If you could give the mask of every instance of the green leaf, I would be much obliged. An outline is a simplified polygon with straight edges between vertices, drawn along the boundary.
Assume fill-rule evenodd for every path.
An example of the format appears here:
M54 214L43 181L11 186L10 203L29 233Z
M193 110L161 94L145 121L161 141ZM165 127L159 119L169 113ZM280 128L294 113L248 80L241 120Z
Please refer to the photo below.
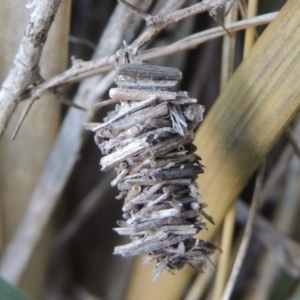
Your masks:
M30 297L24 293L16 287L10 284L0 277L0 299L7 300L32 300L34 299Z

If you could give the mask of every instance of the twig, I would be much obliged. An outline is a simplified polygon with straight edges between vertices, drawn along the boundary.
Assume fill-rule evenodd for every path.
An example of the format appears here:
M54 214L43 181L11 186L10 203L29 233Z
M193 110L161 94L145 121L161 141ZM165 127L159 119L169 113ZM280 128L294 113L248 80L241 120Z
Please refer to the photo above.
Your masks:
M293 150L296 151L295 149L292 149L290 145L289 146L288 144L282 152L276 164L273 168L265 183L261 193L260 206L262 206L267 199L268 195L273 191L276 184L282 177L286 169L286 167L291 159L293 155ZM293 130L293 137L295 141L299 140L300 138L300 123L299 119L298 119Z
M40 1L34 1L34 7L28 24L16 55L14 59L13 66L8 76L4 82L0 91L0 139L2 137L10 119L20 99L21 95L26 89L35 79L35 75L38 75L38 66L44 44L46 40L48 32L61 1L62 0L42 0Z
M260 193L262 185L264 170L264 162L263 165L259 168L258 173L256 179L254 193L249 214L249 218L248 218L243 238L235 261L233 267L232 271L221 300L229 300L232 292L244 259L248 245L249 244L252 232L252 228L256 212L259 202Z
M52 92L57 99L59 101L63 104L67 105L67 106L75 108L83 111L87 111L87 109L81 106L74 103L68 98L63 94L55 89L51 89L48 91Z
M94 60L85 62L82 61L74 63L72 67L61 74L52 78L44 83L32 89L31 98L37 99L50 88L54 88L62 85L75 83L89 77L106 72L111 69L116 60L116 55L110 55L112 56L102 58L98 60ZM168 55L193 48L200 44L221 36L227 34L222 27L216 27L211 29L195 34L189 36L165 47L151 49L142 52L140 57L144 60L148 60ZM227 26L228 32L233 32L244 29L250 26L259 26L270 22L279 14L275 12L256 17L254 18L236 22Z
M298 157L300 160L300 146L297 139L294 134L292 129L289 127L286 131L287 136L292 147L295 153Z
M21 116L15 129L12 136L12 140L14 140L16 137L25 119L34 103L37 99L29 99L29 101L27 105L23 111ZM50 89L47 91L52 92L52 93L60 102L68 106L76 108L81 110L85 111L87 110L83 107L74 103L67 99L66 98L66 97L55 89Z
M55 238L53 248L54 246L55 251L61 250L62 247L74 236L75 236L78 231L96 210L104 201L104 197L106 197L106 190L111 188L110 182L113 178L113 173L108 173L103 180L92 189L77 207L71 219L60 232L59 235Z
M97 45L93 43L93 42L88 39L78 37L70 35L69 37L69 41L70 43L79 44L85 45L87 47L93 50L95 50Z
M144 51L142 54L142 58L147 60L159 57L159 56L168 55L181 51L193 48L200 44L215 38L225 35L226 33L222 27L216 27L211 29L191 35L181 40L162 48L156 48ZM229 24L226 27L229 32L233 32L244 29L250 26L257 26L271 22L277 15L279 13L275 12L276 13L271 13L260 16L250 19L240 21Z
M273 236L269 233L263 235L261 230L258 231L262 241L269 246L276 243L271 252L276 255L273 258L268 251L261 264L261 269L259 273L257 286L254 299L262 299L267 298L273 285L275 278L278 273L278 263L292 276L299 277L300 273L300 258L299 245L293 241L286 238L291 235L298 221L299 203L299 191L300 165L299 158L294 154L292 158L285 167L285 176L284 185L280 194L273 216L273 220L274 231L281 237L282 241L274 240L274 234Z
M37 99L30 99L25 108L22 112L21 116L15 129L12 136L12 140L14 140L18 133L20 129L23 122L28 114L34 103Z
M224 6L228 0L205 0L200 3L191 6L186 8L177 10L168 14L164 16L154 16L147 20L147 25L150 26L147 30L128 47L133 53L137 53L137 51L148 43L156 34L169 25L177 22L185 18L193 16L200 13Z
M269 196L274 190L277 184L281 178L283 178L286 168L293 155L293 151L291 147L290 146L286 146L284 150L282 152L278 160L271 170L271 172L265 182L261 193L261 197L259 206L262 207L265 203L267 200Z
M124 5L136 14L142 18L147 22L152 16L149 14L143 12L139 9L133 5L129 3L125 0L118 0L118 2L122 3Z

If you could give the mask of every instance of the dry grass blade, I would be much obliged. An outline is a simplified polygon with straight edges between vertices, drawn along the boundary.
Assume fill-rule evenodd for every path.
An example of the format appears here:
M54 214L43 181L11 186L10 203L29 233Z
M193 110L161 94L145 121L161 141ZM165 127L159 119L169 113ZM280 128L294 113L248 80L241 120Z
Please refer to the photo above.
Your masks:
M253 229L256 233L256 236L260 241L276 259L276 264L282 266L290 275L295 277L299 277L300 273L300 244L286 237L282 234L277 231L268 221L259 215L257 215L254 224ZM249 210L247 206L243 202L239 201L237 207L237 213L238 217L237 219L240 224L244 224L246 219L248 218Z
M214 299L220 299L222 294L225 287L227 276L229 270L231 245L234 228L235 219L236 213L236 208L234 204L229 210L227 214L224 219L224 224L222 240L222 247L224 255L220 257L219 267L217 271L215 286L215 290ZM248 27L245 31L244 49L243 58L245 59L248 55L254 43L255 39L255 27ZM247 17L250 18L256 16L257 12L258 0L249 0L248 4ZM249 242L250 236L249 234L248 239L244 244L246 245ZM232 273L235 271L237 275L239 271L233 269ZM246 254L240 252L241 257ZM247 248L245 245L244 250L245 253ZM230 284L233 288L234 283ZM246 237L246 230L245 235ZM241 267L241 261L240 266Z
M252 233L253 225L255 216L259 201L260 193L262 185L264 169L264 165L262 165L259 170L257 176L255 185L254 194L252 200L250 211L242 241L239 248L238 253L233 266L232 271L223 294L221 300L229 300L231 296L238 275L242 266L243 261L245 257L248 246Z
M213 299L220 299L226 284L230 266L231 248L235 224L236 206L232 205L225 217L223 225L221 241L221 248L223 252L219 259L217 269L216 278L214 283L213 294ZM236 44L236 34L231 36L224 36L223 41L221 73L221 91L225 88L233 74L234 70L234 63ZM229 12L225 17L224 21L224 25L227 26L232 22L236 21L238 12L236 4ZM226 10L230 8L231 3L227 3Z
M223 252L220 256L218 261L216 278L214 284L213 299L220 299L225 287L228 276L230 266L231 258L231 252L233 236L235 225L236 208L234 204L229 210L224 219L222 234L221 244L221 248Z
M300 148L299 143L293 132L291 128L288 128L286 132L287 134L287 136L291 145L292 145L294 151L300 160Z
M243 55L245 59L249 54L251 49L255 42L256 36L256 27L248 27L245 32L244 51ZM247 13L247 17L248 19L256 16L257 14L258 9L258 5L259 1L257 0L249 0L248 2Z
M299 282L292 296L287 299L289 300L299 300L300 296L300 284Z
M282 152L278 160L278 161L273 168L271 173L266 180L263 189L261 193L261 200L260 204L261 206L266 202L267 198L272 192L274 188L278 182L284 175L284 174L286 167L291 159L293 155L293 150L288 144Z
M206 176L202 177L199 183L203 190L203 197L209 201L208 212L213 215L218 225L233 201L259 164L270 150L280 135L297 114L300 108L299 100L300 94L297 79L300 67L295 63L299 54L298 41L300 31L298 15L290 14L291 10L297 11L300 3L294 0L289 0L276 19L269 25L256 44L247 59L243 62L235 73L224 92L219 97L204 121L197 134L196 141L200 153L204 153L203 159L206 165L210 166L206 171ZM211 235L216 228L212 227L212 231L205 238ZM286 31L282 33L283 23ZM292 36L285 36L292 32ZM290 79L283 79L286 75ZM265 128L262 134L261 128Z
M296 242L288 239L288 238L292 233L298 222L299 204L299 189L300 167L299 157L293 155L286 168L285 183L276 207L273 219L273 226L282 236L283 242L279 243L273 250L276 254L275 258L268 253L263 258L261 265L261 270L259 273L257 288L255 298L259 299L268 297L272 290L275 281L279 273L279 264L292 276L299 277L300 273L300 262L299 247ZM269 241L265 236L265 242ZM273 237L268 234L269 239Z

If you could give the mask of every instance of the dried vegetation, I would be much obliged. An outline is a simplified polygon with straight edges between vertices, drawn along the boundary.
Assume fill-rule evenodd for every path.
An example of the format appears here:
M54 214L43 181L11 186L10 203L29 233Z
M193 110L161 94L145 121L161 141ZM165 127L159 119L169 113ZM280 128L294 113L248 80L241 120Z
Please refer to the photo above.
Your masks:
M299 188L300 165L299 160L299 70L300 4L298 0L280 1L236 0L175 1L132 0L133 8L124 1L76 1L65 3L63 18L56 17L53 31L49 35L46 47L55 47L39 62L44 39L34 40L25 35L18 52L18 45L29 18L34 21L38 12L43 10L44 27L45 33L60 1L33 1L25 18L23 1L22 11L14 11L9 0L0 0L3 7L0 18L5 19L12 11L24 18L12 17L19 32L12 41L11 30L0 30L0 44L5 44L1 72L0 115L1 147L1 239L2 257L0 268L1 275L37 299L125 299L187 299L297 299L299 292L300 261L299 218L300 213ZM48 109L50 121L38 113L46 103L39 99L43 94L51 104L57 99L75 106L64 109L63 122L59 125L59 107ZM72 19L69 57L74 56L67 71L61 69L67 58L49 58L60 44L59 54L67 53L68 17ZM14 143L9 140L22 114L18 109L13 115L17 103L24 110L23 100L27 98L23 124ZM205 262L214 249L219 244L224 253L217 252L208 259L216 266L216 270L209 265L197 276L186 264L202 270ZM141 261L112 255L113 251L121 256L148 255L147 262L154 260L156 265L142 266ZM95 133L95 140L102 154L100 165L105 174L99 172L99 153L84 125ZM16 51L15 69L9 67ZM52 11L42 8L53 2ZM205 105L204 123L195 131L202 119ZM29 157L30 165L23 165L23 159ZM164 269L172 272L178 269L175 276L167 274ZM154 285L152 279L153 266L155 279L160 277ZM110 168L117 171L116 177L109 172ZM268 27L255 27L272 22ZM118 187L118 195L110 185ZM224 20L224 11L230 12ZM80 82L76 88L70 84ZM253 175L259 166L258 176ZM29 155L36 152L36 159ZM259 167L264 160L265 167Z

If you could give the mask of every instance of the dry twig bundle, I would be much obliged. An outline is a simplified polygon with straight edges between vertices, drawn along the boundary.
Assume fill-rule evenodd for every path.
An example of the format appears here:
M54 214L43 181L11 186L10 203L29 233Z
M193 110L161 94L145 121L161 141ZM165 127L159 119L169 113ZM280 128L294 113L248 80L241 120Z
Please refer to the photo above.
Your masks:
M123 213L124 221L118 221L119 228L114 229L120 234L130 236L132 242L126 245L116 247L114 253L124 256L147 254L146 262L156 260L157 264L154 273L154 279L158 278L163 269L170 271L180 269L186 264L190 265L198 270L202 269L207 257L214 251L215 246L209 242L193 238L193 236L206 227L203 217L212 222L211 218L204 213L203 209L207 205L198 202L199 196L198 187L195 181L197 175L203 173L203 168L200 157L194 153L196 148L192 143L194 136L194 131L203 118L204 107L198 104L196 99L190 98L187 92L180 91L176 92L169 90L182 78L179 69L149 65L136 60L132 63L119 63L115 65L116 74L115 83L119 86L110 90L110 100L100 103L100 106L112 103L118 103L114 111L108 114L104 123L87 123L87 128L95 132L95 140L100 150L104 156L101 160L102 172L114 168L118 176L112 181L113 186L117 185L120 193L116 199L124 199Z

